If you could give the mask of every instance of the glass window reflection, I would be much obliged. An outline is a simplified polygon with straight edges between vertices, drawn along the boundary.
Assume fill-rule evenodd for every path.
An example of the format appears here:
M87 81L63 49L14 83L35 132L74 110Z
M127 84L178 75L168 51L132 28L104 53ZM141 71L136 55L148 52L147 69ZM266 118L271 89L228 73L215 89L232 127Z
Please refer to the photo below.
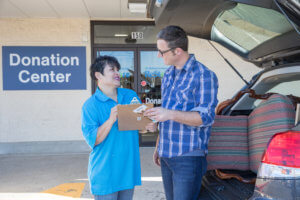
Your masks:
M141 88L140 92L141 94L141 100L145 103L152 103L156 106L160 106L161 104L161 85L162 79L166 70L169 67L164 64L163 59L160 59L157 57L158 51L140 51L141 77L140 76L141 84L140 82Z
M98 51L97 53L97 57L106 55L108 56L112 56L116 57L119 62L121 66L120 73L120 77L121 87L124 88L134 89L134 51Z

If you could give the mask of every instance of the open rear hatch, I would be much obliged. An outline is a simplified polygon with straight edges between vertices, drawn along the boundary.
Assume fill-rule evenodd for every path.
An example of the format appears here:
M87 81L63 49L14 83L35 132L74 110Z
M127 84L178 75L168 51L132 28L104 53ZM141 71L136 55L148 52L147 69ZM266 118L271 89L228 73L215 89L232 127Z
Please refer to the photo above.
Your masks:
M300 60L300 5L299 0L239 0L208 0L163 0L160 7L154 6L152 10L152 15L155 19L156 25L162 27L168 25L179 25L191 36L216 41L242 57L246 60L255 64L260 67L267 67L278 64L295 62Z

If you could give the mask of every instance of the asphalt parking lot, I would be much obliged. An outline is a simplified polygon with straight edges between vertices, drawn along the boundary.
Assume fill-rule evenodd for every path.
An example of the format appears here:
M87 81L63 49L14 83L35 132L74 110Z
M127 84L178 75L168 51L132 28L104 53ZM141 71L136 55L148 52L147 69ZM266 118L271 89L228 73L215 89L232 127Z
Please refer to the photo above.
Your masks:
M93 199L93 197L90 193L87 175L88 153L83 153L79 154L26 154L0 155L0 200L67 200L76 198L77 199ZM140 149L142 170L142 186L137 186L135 189L134 200L161 200L165 199L161 177L160 168L154 165L152 161L152 155L154 148L150 147L141 147Z

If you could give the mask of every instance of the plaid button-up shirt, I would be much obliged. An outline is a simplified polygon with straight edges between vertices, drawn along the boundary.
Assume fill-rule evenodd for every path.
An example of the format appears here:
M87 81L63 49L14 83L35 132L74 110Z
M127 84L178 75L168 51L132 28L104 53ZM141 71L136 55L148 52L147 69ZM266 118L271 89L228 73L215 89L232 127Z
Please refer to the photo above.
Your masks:
M175 157L198 149L203 150L206 154L212 123L213 125L215 114L215 108L218 102L217 98L218 82L216 75L206 67L195 59L194 55L190 55L189 59L181 70L177 74L174 66L170 66L166 71L163 78L161 87L162 95L162 107L170 110L187 111L194 111L199 113L204 124L196 127L187 125L170 120L159 123L160 137L158 148L159 157Z

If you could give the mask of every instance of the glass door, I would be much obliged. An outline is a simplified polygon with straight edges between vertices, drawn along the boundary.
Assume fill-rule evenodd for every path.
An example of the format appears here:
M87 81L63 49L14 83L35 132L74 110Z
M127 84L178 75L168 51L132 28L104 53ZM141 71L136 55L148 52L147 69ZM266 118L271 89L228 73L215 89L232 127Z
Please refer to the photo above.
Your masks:
M104 47L102 48L95 48L94 53L95 57L107 55L116 57L121 65L120 75L121 81L121 87L135 90L143 103L151 103L155 106L161 106L161 84L164 73L168 67L164 65L163 60L157 57L158 52L155 47L147 48L136 47L126 48L114 48ZM159 132L151 133L147 132L149 133L140 134L140 146L151 146L155 145L156 139ZM94 87L93 91L95 91L96 86L94 81Z
M163 59L157 57L158 51L154 48L139 48L138 52L139 58L139 71L137 80L139 84L138 85L138 94L143 103L149 103L154 104L154 106L161 106L161 85L163 76L165 72L168 67L164 64ZM142 135L142 143L151 145L155 142L158 134L158 131L154 133L147 133Z
M158 51L153 49L140 49L139 53L140 67L140 72L138 78L138 82L140 83L138 89L138 93L140 96L143 103L151 103L155 105L156 106L160 106L161 104L161 84L163 76L168 66L164 65L164 64L163 60L157 57Z

